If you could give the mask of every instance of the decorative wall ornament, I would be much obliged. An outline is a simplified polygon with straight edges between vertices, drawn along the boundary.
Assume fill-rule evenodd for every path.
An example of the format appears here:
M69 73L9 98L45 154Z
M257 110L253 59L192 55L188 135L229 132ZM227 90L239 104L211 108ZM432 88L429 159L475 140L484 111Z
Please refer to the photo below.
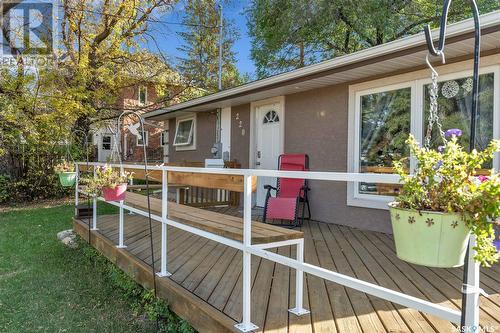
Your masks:
M464 82L462 86L463 90L467 93L470 93L472 91L473 87L473 79L471 78L467 78L465 82Z
M239 113L236 113L235 117L235 121L236 120L238 124L238 128L241 128L241 135L244 136L245 134L245 129L243 127L243 123L241 119L240 121L240 117Z
M456 81L452 80L444 83L441 89L441 92L443 96L449 99L455 97L459 91L460 88L458 83Z

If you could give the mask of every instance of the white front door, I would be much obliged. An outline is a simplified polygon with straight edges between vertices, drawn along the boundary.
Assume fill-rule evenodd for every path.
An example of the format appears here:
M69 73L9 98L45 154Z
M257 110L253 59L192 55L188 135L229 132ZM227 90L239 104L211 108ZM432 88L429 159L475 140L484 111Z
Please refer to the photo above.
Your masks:
M282 151L282 127L283 113L281 105L279 102L257 107L255 113L256 117L255 121L256 127L256 146L255 167L258 169L278 169L278 158ZM276 187L276 178L272 177L258 177L256 202L257 206L263 207L265 203L266 191L263 187L268 184Z

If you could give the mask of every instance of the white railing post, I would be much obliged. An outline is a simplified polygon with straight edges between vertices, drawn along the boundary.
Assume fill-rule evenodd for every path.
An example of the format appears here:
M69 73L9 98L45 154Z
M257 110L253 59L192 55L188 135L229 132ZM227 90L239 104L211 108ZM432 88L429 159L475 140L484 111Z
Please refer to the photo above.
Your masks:
M92 228L91 230L95 231L99 230L97 228L97 199L96 195L93 195L92 212L93 216L92 221L93 221ZM96 176L96 168L94 165L93 175Z
M168 224L167 226L168 210L168 181L167 177L168 173L166 170L162 170L162 201L161 212L162 216L161 217L162 221L161 226L161 267L160 271L156 274L160 277L167 277L172 275L167 270L167 232Z
M133 177L131 180L130 178L129 185L133 186L134 184L134 182ZM131 211L129 211L128 215L133 215L135 214Z
M79 199L79 165L75 163L75 172L76 176L75 181L75 216L78 211Z
M472 249L476 246L476 237L472 234L469 241L468 271L467 272L467 282L463 287L465 292L468 293L467 297L465 313L465 327L462 327L462 332L473 333L477 331L479 327L479 297L482 292L479 281L480 279L480 269L479 264L475 260L476 251Z
M251 253L246 250L246 248L251 246L251 220L252 198L252 177L249 173L245 173L244 178L244 194L243 198L244 202L243 225L243 242L244 246L243 253L243 276L242 280L243 284L242 293L242 301L243 309L242 322L235 325L236 328L243 332L249 332L257 329L259 327L251 322Z
M118 248L124 248L128 247L124 245L124 201L120 199L119 206L119 243L117 247ZM121 166L120 169L120 174L123 174L124 170L123 166Z
M308 310L303 308L303 281L304 273L301 269L296 269L296 273L295 304L295 308L289 309L289 312L299 316L311 313ZM296 246L296 258L299 263L304 263L304 239L300 239Z

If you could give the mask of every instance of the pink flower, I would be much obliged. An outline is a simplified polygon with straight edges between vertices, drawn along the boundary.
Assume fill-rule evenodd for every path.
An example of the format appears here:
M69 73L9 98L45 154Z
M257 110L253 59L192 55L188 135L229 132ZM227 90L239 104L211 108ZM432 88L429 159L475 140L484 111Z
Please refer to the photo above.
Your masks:
M476 177L481 183L482 183L489 180L489 177L488 176L480 175Z

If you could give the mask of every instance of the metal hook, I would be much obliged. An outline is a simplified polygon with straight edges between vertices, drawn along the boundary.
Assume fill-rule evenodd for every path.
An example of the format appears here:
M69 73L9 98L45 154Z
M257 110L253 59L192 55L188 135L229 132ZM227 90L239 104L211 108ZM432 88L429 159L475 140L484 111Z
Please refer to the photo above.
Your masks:
M146 143L147 142L143 141L143 145L144 169L146 188L147 203L148 209L148 216L149 228L151 257L152 261L151 267L153 280L153 284L154 296L157 297L157 290L155 274L156 274L155 265L154 247L153 240L153 232L151 212L150 192L149 183L149 175ZM139 120L141 133L139 133L143 136L143 140L145 140L144 134L145 134L145 126L144 118L138 112L134 111L124 111L118 116L117 123L117 140L119 143L119 150L122 150L121 138L122 124L122 118L127 115L133 115ZM121 158L121 154L119 152L120 158L120 165L123 166Z
M474 49L473 72L473 84L472 95L471 120L470 129L471 127L469 142L470 150L474 149L475 143L475 138L476 120L478 113L478 100L479 78L480 41L481 33L479 11L475 0L469 0L473 15L475 32L474 30ZM432 40L431 31L429 26L424 27L425 36L429 53L434 56L444 56L445 39L446 31L447 18L449 10L451 4L451 0L445 0L440 23L440 28L438 46L436 50ZM435 74L435 71L430 64L428 58L426 60L429 67Z
M427 65L433 73L434 75L438 76L438 73L432 65L430 61L429 57L431 54L432 53L428 53L426 56L426 61ZM445 56L443 52L441 52L437 55L440 56L441 56L442 65L443 64L445 64Z
M443 52L445 44L446 27L447 23L447 19L449 8L451 4L451 0L446 0L443 5L443 9L441 17L440 26L440 31L439 35L438 48L436 49L433 43L432 38L430 26L428 25L424 27L424 31L428 49L430 54L434 56L439 56Z

